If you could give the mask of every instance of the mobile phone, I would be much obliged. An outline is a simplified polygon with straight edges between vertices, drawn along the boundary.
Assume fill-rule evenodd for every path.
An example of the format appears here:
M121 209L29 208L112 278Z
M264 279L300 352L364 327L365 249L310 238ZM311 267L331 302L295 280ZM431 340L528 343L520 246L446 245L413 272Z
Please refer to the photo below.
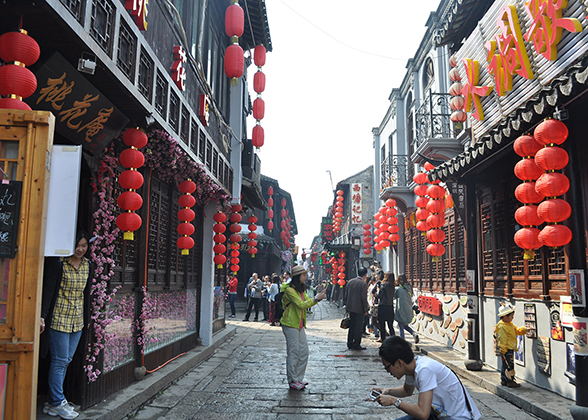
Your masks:
M381 392L375 391L377 390L372 390L370 393L370 399L374 401L378 398L377 397L381 395Z

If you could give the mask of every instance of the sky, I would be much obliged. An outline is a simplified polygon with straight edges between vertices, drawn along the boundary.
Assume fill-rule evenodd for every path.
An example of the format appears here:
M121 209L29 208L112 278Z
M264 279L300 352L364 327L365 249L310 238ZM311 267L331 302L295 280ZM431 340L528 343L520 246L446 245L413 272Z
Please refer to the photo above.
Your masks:
M265 104L265 117L261 122L265 132L265 144L258 152L262 174L278 180L280 187L291 194L298 231L295 242L301 253L303 248L310 248L313 238L320 233L320 224L333 200L333 188L340 181L362 171L374 163L372 128L379 126L388 109L391 90L400 86L406 71L407 60L415 54L426 30L425 24L431 12L437 9L440 0L401 1L397 0L329 0L265 0L273 50L267 54L266 64L262 69L266 76L266 89L262 94ZM249 69L250 81L257 69L253 64ZM256 124L251 116L249 131ZM250 86L252 100L257 96Z

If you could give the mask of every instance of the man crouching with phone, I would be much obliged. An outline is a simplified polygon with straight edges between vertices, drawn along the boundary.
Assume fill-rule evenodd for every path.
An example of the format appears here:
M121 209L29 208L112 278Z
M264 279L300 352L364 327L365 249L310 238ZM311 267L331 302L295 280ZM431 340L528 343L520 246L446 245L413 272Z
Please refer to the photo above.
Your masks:
M373 388L369 397L383 406L389 406L393 405L407 414L398 420L433 420L437 419L450 420L477 420L481 418L481 414L467 391L455 373L444 365L434 360L424 356L415 356L408 342L398 336L391 336L386 339L380 347L379 352L385 370L397 379L406 378L403 387L391 388ZM412 395L416 387L419 392L417 404L412 404L400 399ZM377 395L378 391L382 395Z

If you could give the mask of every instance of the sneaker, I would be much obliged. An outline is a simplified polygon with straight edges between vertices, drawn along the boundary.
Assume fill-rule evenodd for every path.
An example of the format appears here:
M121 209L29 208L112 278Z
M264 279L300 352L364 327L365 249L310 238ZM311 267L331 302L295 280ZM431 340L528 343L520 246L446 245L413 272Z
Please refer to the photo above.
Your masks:
M289 388L293 390L297 390L300 391L304 390L305 386L304 383L300 382L292 382L289 384Z
M420 339L419 340L419 336L418 334L414 334L414 343L417 344L418 344Z
M74 419L80 415L72 409L74 408L66 401L68 400L63 400L60 405L56 406L49 406L47 414L51 416L59 416L63 419Z
M514 381L509 381L506 386L510 388L517 388L521 386L520 384Z

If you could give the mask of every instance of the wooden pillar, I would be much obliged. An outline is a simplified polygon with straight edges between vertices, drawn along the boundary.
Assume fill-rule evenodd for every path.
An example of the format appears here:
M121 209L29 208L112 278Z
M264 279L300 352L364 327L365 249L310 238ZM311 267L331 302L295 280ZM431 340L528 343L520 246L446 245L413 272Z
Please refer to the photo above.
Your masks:
M6 391L4 411L4 420L36 419L36 400L39 347L40 315L46 216L50 153L53 142L54 118L51 113L44 111L25 111L0 109L0 141L2 150L18 150L13 159L4 152L0 157L0 164L12 181L22 181L22 193L20 201L20 212L13 219L18 226L16 232L16 252L14 258L6 257L0 259L3 268L0 272L2 286L7 284L6 307L6 318L0 325L0 363L7 364Z

